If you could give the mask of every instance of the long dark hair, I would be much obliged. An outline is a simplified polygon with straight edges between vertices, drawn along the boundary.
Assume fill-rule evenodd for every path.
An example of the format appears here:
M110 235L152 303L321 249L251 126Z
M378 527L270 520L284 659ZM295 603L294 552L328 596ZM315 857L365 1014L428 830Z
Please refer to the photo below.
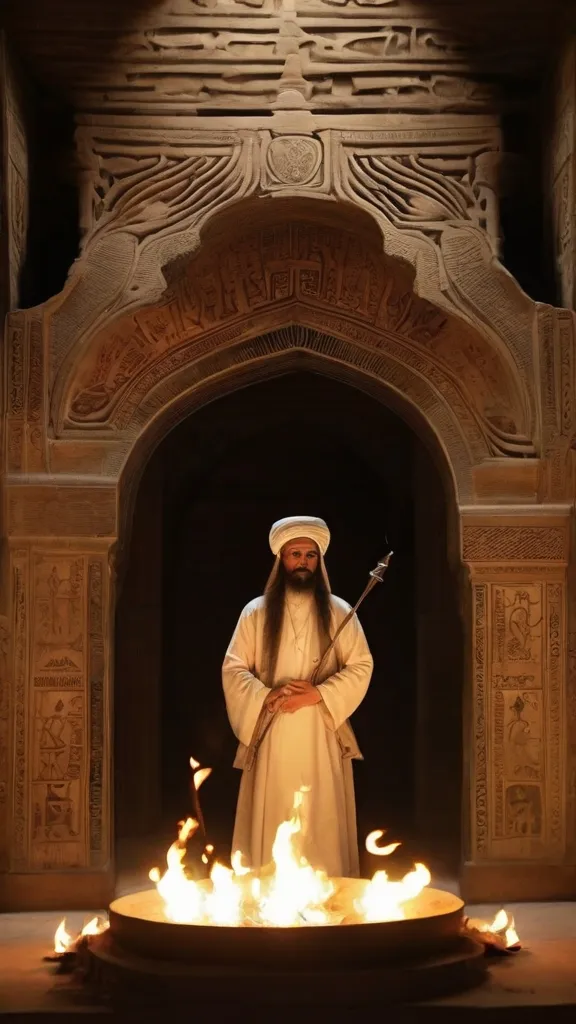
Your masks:
M267 588L265 594L264 648L263 666L266 682L272 684L276 667L285 608L285 595L287 583L287 574L282 562L280 562L276 574ZM330 643L331 615L330 593L322 572L319 567L315 572L314 591L316 615L322 651Z

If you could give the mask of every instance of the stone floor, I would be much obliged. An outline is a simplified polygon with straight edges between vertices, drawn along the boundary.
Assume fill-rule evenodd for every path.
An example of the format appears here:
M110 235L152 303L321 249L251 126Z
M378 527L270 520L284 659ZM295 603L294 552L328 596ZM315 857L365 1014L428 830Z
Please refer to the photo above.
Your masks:
M436 1020L444 1022L470 1020L481 1012L484 1020L487 1012L491 1020L522 1021L558 1019L576 1021L576 903L524 903L507 907L514 915L525 948L516 955L491 961L489 980L481 988L416 1008L398 1008L394 1013L395 1020ZM72 912L63 912L0 915L0 1012L2 1018L46 1020L50 1016L70 1022L77 1016L111 1014L106 1008L89 1004L83 991L75 989L67 978L56 974L53 966L43 962L42 957L51 951L55 927L65 915L71 931L79 930L89 915ZM124 865L119 873L118 896L149 886L144 865L155 861L140 845L140 858L125 850ZM470 915L491 919L497 906L477 906L468 908ZM342 1008L338 1020L358 1017L353 1008ZM432 884L455 891L454 885L435 878ZM238 1018L230 1006L230 1016L218 1012L218 1020ZM261 1019L256 1009L250 1013L250 1021ZM261 1018L270 1019L270 1010ZM334 1013L330 1010L330 1021L335 1020ZM316 1020L322 1015L315 1010ZM143 1019L140 1013L134 1019Z

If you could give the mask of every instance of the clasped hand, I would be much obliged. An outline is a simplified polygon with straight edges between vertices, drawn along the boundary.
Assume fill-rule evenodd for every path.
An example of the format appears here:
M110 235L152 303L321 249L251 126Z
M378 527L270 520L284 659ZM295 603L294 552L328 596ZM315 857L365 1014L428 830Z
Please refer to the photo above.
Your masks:
M298 680L292 680L286 685L273 689L267 697L265 702L269 712L293 713L303 707L311 706L321 701L321 696L317 688L310 681Z

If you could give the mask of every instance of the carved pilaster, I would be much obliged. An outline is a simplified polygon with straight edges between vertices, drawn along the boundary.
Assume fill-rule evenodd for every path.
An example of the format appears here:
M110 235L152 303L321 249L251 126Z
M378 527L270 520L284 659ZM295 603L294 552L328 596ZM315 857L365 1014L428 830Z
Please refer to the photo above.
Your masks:
M548 161L556 273L561 304L570 309L576 309L576 201L575 197L576 183L576 38L572 37L566 45L562 58L559 62L554 88L553 128Z
M107 636L109 588L107 549L86 550L86 541L74 540L50 546L27 545L12 549L11 561L13 616L12 672L13 682L12 738L7 748L10 753L12 839L8 864L8 906L10 886L28 872L45 872L59 878L70 871L106 869L110 858L109 782L110 774L109 660L112 648ZM79 903L72 874L69 878L72 903ZM36 898L39 904L52 897L39 891ZM56 879L54 893L65 893L65 881L60 890ZM0 785L0 812L2 808L2 789Z
M484 518L470 514L464 517L462 539L464 561L468 564L473 592L471 738L471 839L468 857L473 864L562 860L566 855L566 756L563 735L567 695L566 631L567 625L567 592L566 571L569 549L569 519L542 516L541 520L529 516Z

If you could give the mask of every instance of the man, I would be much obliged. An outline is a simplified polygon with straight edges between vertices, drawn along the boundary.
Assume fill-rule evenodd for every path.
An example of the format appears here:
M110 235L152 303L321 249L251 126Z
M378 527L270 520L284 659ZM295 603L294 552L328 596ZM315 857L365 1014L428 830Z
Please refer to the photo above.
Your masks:
M332 594L323 558L331 538L325 521L314 517L300 516L280 520L272 526L269 542L276 559L263 596L252 601L243 610L223 663L223 685L230 724L240 743L234 767L245 768L247 751L265 715L272 715L270 726L265 732L252 769L243 771L237 808L233 844L255 871L267 865L272 860L272 846L279 824L291 817L294 795L302 786L310 787L302 811L302 853L314 867L323 868L332 876L356 877L359 872L354 791L351 758L362 758L347 720L364 698L371 678L373 663L361 625L355 615L344 628L333 651L322 665L317 687L309 681L337 628L351 609L347 603Z

